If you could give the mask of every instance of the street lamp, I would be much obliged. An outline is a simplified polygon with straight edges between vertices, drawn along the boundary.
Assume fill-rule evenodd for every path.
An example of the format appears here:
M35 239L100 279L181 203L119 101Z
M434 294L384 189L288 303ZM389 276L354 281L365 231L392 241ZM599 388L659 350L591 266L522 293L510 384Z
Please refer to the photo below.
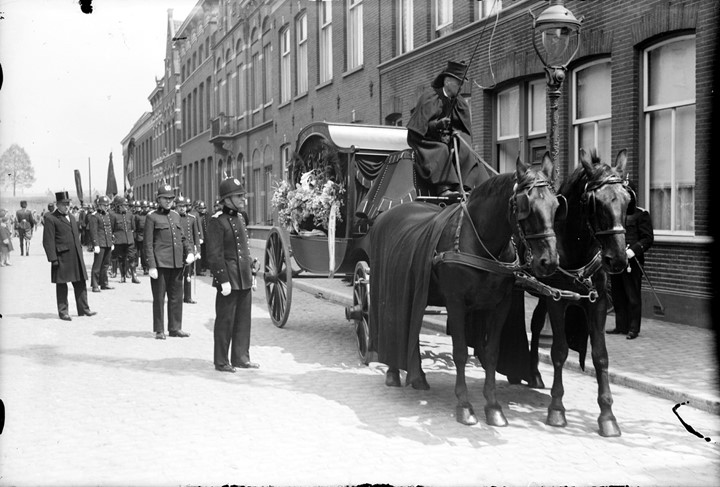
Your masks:
M566 77L567 66L577 54L580 44L580 29L584 16L578 20L565 6L565 0L550 0L550 5L537 18L530 10L530 14L533 19L533 46L545 69L547 85L547 92L549 103L548 108L550 152L554 167L556 177L558 172L559 137L558 130L559 121L558 106L562 84ZM568 57L568 50L573 33L576 38L575 48ZM542 53L536 41L538 32L540 34L542 46Z

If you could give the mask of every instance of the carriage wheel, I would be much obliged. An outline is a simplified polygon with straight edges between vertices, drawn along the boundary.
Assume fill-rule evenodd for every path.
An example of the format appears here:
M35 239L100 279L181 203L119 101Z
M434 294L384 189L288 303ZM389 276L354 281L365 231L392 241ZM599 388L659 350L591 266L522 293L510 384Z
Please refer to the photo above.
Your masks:
M292 292L292 270L289 243L280 230L273 228L267 238L264 256L264 279L267 307L274 325L280 328L285 326L290 312Z
M370 354L369 350L370 344L369 314L370 304L370 271L369 266L365 261L361 261L356 264L353 282L353 310L355 311L352 316L354 322L358 347L358 354L363 364L367 365L370 361Z

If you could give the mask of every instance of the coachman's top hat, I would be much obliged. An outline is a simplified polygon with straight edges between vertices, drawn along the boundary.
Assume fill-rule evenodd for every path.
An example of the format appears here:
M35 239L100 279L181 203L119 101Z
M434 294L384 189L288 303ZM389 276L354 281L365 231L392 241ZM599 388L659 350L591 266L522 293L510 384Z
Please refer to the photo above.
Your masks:
M57 204L58 203L69 203L70 199L69 195L67 191L63 191L61 192L56 192L55 195Z
M451 76L457 79L462 83L467 79L465 75L466 74L467 66L465 63L461 62L448 61L448 64L444 71L437 76L434 80L431 86L434 88L439 88L443 87L444 79L447 76Z
M163 185L159 187L157 193L157 197L175 198L175 194L173 188L168 184L163 184Z
M230 177L221 182L219 189L220 194L219 198L221 201L230 196L235 195L241 194L245 194L246 192L243 186L237 178L232 178Z

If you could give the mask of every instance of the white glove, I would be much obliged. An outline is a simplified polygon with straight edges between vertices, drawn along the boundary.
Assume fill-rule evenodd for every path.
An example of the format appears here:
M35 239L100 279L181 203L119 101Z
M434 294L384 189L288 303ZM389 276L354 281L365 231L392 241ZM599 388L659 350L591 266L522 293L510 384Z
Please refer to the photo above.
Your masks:
M202 244L204 243L204 239L199 239L199 243Z
M5 244L9 244L9 239L4 239L3 242Z
M628 248L626 252L627 256L627 259L631 259L636 256L635 255L634 251L632 249Z
M195 254L195 260L199 260L201 259L201 255L199 252Z
M94 252L95 254L99 254L100 252L100 247L98 246L94 246Z
M228 296L231 292L231 284L228 282L221 284L221 294L224 296Z
M115 250L114 249L114 244L112 244L111 247L111 251Z
M252 286L251 284L252 291L257 291L257 283L256 276L253 275L252 280Z
M194 254L190 253L186 258L185 262L188 264L192 264L194 262L195 258Z
M149 276L153 279L157 279L158 277L158 272L156 268L150 268L149 271Z

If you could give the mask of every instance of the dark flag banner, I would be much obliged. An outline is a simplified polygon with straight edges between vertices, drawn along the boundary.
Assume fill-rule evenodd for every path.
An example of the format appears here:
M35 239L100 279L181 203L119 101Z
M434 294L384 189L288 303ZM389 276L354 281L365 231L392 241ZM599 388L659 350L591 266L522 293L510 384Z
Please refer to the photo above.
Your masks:
M112 157L112 153L111 151L109 158L108 172L107 176L106 195L110 197L115 196L118 192L115 174Z
M82 205L84 198L80 171L76 169L74 172L75 182L77 195L78 199Z

